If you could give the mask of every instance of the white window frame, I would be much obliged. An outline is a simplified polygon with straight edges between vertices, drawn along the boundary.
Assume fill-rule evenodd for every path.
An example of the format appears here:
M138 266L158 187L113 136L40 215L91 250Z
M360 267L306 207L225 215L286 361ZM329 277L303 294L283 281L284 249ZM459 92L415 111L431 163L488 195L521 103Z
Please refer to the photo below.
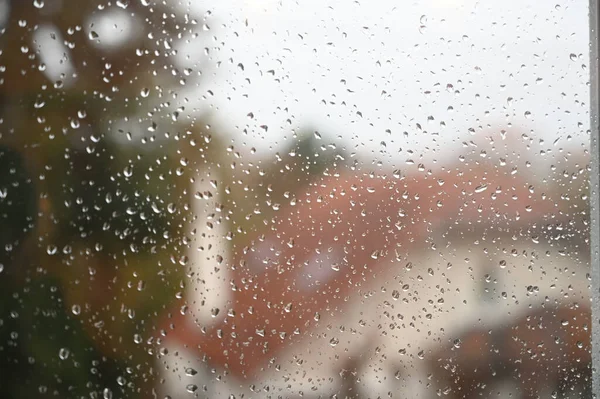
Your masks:
M600 351L598 346L600 341L600 247L600 227L599 223L600 197L599 189L600 185L600 114L599 57L600 53L598 32L600 28L599 9L598 0L590 0L589 4L590 42L590 114L591 118L590 123L591 168L590 181L591 200L590 209L591 229L590 233L591 249L592 289L591 295L592 303L592 376L593 392L596 397L600 397L600 376L598 372L600 365Z

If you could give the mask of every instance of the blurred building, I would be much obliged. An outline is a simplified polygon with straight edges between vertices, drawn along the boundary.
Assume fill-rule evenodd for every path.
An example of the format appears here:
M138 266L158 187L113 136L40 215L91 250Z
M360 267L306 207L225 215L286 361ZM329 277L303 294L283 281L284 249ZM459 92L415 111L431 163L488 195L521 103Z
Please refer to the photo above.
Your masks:
M248 246L227 256L225 227L213 224L213 196L198 213L198 234L206 223L212 226L201 246L205 248L193 261L194 279L205 286L187 286L188 310L174 309L165 323L166 335L160 344L170 350L162 359L166 367L164 392L174 397L192 390L211 398L243 394L247 397L328 397L332 395L367 397L433 397L437 388L429 382L425 359L434 348L465 329L487 323L503 323L540 304L587 301L586 257L567 252L565 240L551 239L547 233L563 223L559 203L536 191L526 181L484 166L462 172L458 169L418 173L412 176L376 175L341 172L315 180L305 193L297 195L297 203L282 209L266 230L253 237ZM225 268L218 274L213 271L221 264Z

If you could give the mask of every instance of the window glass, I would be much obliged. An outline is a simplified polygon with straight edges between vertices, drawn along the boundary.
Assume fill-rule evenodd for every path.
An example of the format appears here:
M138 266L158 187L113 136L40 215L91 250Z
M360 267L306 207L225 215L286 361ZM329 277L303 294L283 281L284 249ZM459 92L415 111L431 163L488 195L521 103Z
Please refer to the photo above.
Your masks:
M429 0L401 3L384 0L374 2L247 0L236 2L145 0L0 0L0 397L149 398L360 398L591 397L590 205L590 93L588 4L582 1Z

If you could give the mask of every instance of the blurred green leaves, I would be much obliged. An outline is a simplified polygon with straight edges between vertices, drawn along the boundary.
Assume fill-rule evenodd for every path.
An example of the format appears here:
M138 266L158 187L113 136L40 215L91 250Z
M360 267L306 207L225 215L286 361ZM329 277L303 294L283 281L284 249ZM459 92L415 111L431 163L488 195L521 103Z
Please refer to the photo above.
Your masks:
M201 31L201 25L179 6L156 1L109 3L93 0L78 1L76 6L68 2L54 2L8 1L9 17L0 29L0 145L0 236L2 247L13 246L12 253L27 256L2 256L0 319L0 397L102 397L111 392L113 397L148 397L154 386L152 347L146 340L154 331L153 321L173 301L184 271L176 261L187 248L183 242L184 220L190 220L190 174L182 175L179 147L195 128L177 118L183 111L175 90L185 85L198 85L200 64L184 68L177 63L176 43ZM117 16L130 33L115 41L100 31L101 19L113 21ZM52 66L46 53L51 46L59 51L60 64ZM198 118L197 126L206 125ZM13 275L6 270L19 270Z
M27 235L33 228L37 210L35 189L25 168L23 159L16 150L0 145L0 182L0 223L3 227L0 231L0 264L4 267Z

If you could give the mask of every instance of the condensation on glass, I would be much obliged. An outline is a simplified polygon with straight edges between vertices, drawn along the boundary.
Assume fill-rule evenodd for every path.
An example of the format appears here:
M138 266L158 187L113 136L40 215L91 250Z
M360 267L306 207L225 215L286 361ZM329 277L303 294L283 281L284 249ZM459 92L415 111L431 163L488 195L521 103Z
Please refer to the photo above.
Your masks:
M193 2L146 0L0 0L0 397L151 398L359 398L592 397L592 284L598 290L597 219L598 163L597 6L579 2L432 0L402 4L385 0L375 2L246 0L241 2Z

